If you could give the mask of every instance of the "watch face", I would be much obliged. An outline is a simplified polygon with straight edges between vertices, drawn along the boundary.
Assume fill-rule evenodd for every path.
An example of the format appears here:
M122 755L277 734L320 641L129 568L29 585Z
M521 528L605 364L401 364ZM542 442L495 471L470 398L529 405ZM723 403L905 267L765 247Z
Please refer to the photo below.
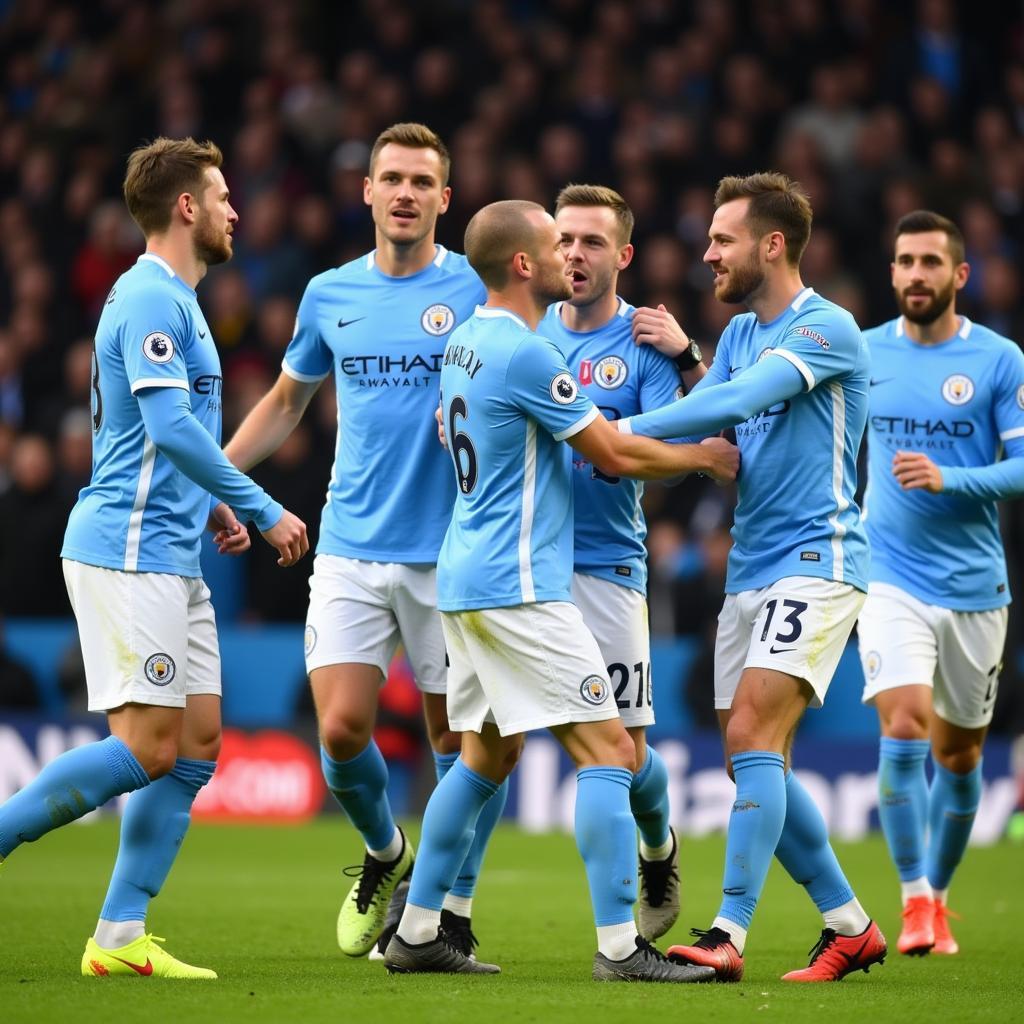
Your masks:
M691 340L689 352L693 359L695 364L702 362L702 354L697 342Z

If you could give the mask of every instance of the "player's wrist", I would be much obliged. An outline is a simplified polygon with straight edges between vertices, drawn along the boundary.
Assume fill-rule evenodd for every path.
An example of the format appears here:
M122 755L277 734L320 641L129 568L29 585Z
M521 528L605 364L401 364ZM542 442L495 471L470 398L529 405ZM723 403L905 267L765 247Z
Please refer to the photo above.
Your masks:
M688 346L678 355L674 357L673 361L675 365L680 372L685 372L693 369L702 362L702 352L696 341L690 339Z

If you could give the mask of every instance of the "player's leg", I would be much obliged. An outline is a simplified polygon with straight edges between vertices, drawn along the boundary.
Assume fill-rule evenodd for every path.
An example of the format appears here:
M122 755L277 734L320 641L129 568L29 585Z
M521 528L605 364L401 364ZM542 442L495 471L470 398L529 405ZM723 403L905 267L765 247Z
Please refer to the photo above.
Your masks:
M373 738L379 692L398 642L398 626L389 605L393 566L326 555L317 555L311 580L305 640L306 667L316 708L321 746L321 764L327 786L363 839L365 852L362 865L345 869L347 874L357 877L341 906L337 926L338 946L349 956L363 956L370 950L385 925L389 900L413 863L413 849L394 820L386 790L388 778L386 763Z
M646 745L646 728L654 722L650 647L646 601L642 592L588 574L574 573L572 585L573 599L598 645L610 678L621 720L634 743L636 768L630 790L630 806L639 831L639 894L637 910L639 932L651 941L666 933L679 915L678 844L670 823L667 770L657 751Z
M948 889L966 848L982 791L982 749L995 702L1001 658L1005 642L1007 615L1006 608L991 611L971 613L946 612L939 634L939 669L936 675L931 735L934 772L929 798L929 836L925 870L933 893L935 913L935 953L955 954L959 948L949 926Z
M399 583L394 592L393 606L403 641L411 662L418 687L422 692L425 724L434 759L436 776L439 783L458 759L462 736L450 729L446 702L447 680L447 660L440 616L436 609L436 571L434 566L397 566ZM477 884L490 838L503 813L508 793L507 779L482 809L475 825L473 840L451 890L445 897L443 920L445 930L458 949L470 956L476 943L471 924L472 906Z
M906 955L924 955L934 946L932 893L924 871L928 805L926 766L932 705L932 684L938 657L935 610L895 586L872 584L858 621L861 660L865 679L863 702L875 704L880 726L879 759L879 817L886 843L900 878L903 922L897 948Z

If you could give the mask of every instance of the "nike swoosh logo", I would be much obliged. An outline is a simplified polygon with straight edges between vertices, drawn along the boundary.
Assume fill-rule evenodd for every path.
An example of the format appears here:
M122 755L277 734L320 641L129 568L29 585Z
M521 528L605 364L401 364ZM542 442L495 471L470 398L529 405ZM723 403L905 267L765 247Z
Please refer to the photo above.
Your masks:
M836 953L844 958L847 962L848 966L854 965L859 959L870 940L865 940L859 949L853 955L840 950L836 950Z
M350 320L344 320L343 318L339 319L338 324L338 328L343 328L357 322L359 322L366 317L360 317Z
M198 331L198 336L202 339L206 337L206 332L202 331Z
M775 654L793 651L797 649L795 647L783 648L776 648L773 644L770 648L770 653Z
M743 369L743 366L729 366L729 373L730 375Z
M124 964L141 975L146 976L151 975L153 970L149 957L144 965L136 964L118 957L112 957Z
M895 378L882 378L880 379L871 379L869 383L871 387L873 387L890 381Z

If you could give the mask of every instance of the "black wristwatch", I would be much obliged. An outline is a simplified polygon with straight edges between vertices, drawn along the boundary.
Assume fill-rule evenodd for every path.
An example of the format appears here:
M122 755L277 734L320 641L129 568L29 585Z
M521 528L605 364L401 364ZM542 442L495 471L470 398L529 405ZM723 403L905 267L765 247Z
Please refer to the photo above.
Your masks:
M691 339L689 347L675 357L674 361L675 365L679 371L684 372L688 371L694 368L702 362L702 353L696 341Z

